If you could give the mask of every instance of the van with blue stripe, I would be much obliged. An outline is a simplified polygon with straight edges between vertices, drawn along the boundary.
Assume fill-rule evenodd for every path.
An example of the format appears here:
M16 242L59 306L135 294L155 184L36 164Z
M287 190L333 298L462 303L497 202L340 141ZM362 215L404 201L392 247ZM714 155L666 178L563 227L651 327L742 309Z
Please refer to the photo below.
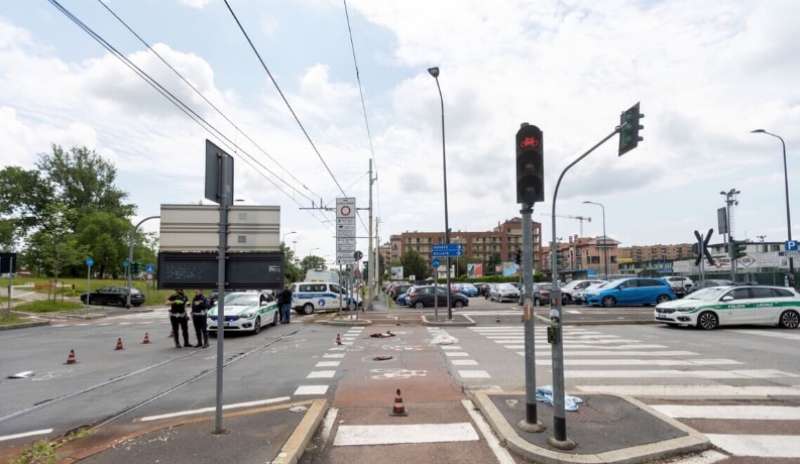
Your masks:
M340 298L347 298L339 284L330 282L299 282L292 285L292 307L297 313L307 315L312 314L316 311L325 310L339 310Z

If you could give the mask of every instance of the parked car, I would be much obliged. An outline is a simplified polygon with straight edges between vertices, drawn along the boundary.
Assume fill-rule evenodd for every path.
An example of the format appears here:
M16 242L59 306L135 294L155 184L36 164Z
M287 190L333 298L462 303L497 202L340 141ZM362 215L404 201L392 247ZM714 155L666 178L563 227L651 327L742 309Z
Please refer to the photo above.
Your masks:
M408 294L407 292L402 294L396 299L395 298L395 303L402 306L406 306L408 305L408 301L407 296L408 298Z
M498 284L492 288L489 299L493 301L501 302L506 301L519 301L520 296L520 292L518 288L514 285L509 283L502 283Z
M473 297L478 296L479 292L478 288L474 285L470 283L459 284L459 293L461 293L468 297Z
M232 331L246 331L255 334L259 333L264 325L276 325L278 321L278 306L276 302L266 302L259 292L226 292L224 309L225 315L224 328L225 332ZM217 306L215 305L208 312L208 331L215 335L220 325L217 316Z
M690 278L681 276L670 276L665 278L666 282L671 286L676 296L680 298L691 292L691 290L694 286L694 282Z
M608 281L603 281L600 283L590 285L582 290L575 291L573 296L576 303L586 304L586 295L598 289L603 287L609 283Z
M447 307L447 292L446 287L441 287L424 286L417 287L413 293L407 297L409 306L419 309L426 307L434 307L434 289L436 292L436 300L439 307ZM466 296L460 293L451 293L451 301L454 308L459 308L468 306L469 300Z
M102 287L88 294L88 302L94 305L110 305L126 306L128 292L127 287ZM131 288L131 305L135 307L141 306L145 301L144 295L137 288ZM80 294L80 299L85 305L87 302L87 293Z
M728 286L708 287L695 292L678 301L665 302L656 306L654 313L656 321L674 325L684 325L693 326L706 330L711 330L723 325L760 324L773 325L789 329L797 329L800 325L800 295L793 288L746 285L748 286Z
M486 299L490 299L492 291L499 284L489 283L491 284L486 284L486 289L484 294L484 298Z
M607 307L619 305L645 305L658 304L677 299L671 287L664 279L648 278L624 278L615 280L586 294L587 304L595 306L600 305Z
M409 284L401 283L397 283L392 286L389 291L389 294L391 298L395 299L401 294L406 292L412 286Z
M482 283L484 284L478 284L477 287L479 291L479 296L484 296L482 297L488 298L489 291L490 287L490 284L486 283Z
M606 282L603 280L583 280L577 279L569 282L562 286L561 289L563 297L563 304L581 303L582 299L582 295L580 291L585 289L592 285L600 284Z
M725 279L705 279L707 280L700 281L693 285L692 290L689 292L690 294L702 289L707 288L713 287L732 286L737 284L732 281Z

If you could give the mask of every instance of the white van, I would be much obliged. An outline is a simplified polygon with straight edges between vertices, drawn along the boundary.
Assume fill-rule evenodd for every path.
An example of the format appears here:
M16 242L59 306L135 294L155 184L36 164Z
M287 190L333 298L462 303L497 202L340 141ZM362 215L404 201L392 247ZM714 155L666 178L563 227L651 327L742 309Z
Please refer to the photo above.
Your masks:
M306 315L311 314L316 310L326 310L331 309L338 310L340 303L340 296L344 301L348 297L337 283L327 282L297 282L292 285L292 307L297 313Z

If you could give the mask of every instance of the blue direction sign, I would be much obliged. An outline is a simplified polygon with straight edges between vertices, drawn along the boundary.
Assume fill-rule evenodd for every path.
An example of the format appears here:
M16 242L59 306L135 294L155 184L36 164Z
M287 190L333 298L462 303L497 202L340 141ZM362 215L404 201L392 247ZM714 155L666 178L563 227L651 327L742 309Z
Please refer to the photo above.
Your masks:
M436 269L438 269L440 265L440 262L438 258L434 258L431 263L433 268Z
M85 261L86 266L90 268L94 265L94 261L92 257L87 257Z
M153 274L154 272L154 265L150 263L148 263L145 268L145 272L149 274Z
M800 247L797 245L800 245L800 242L799 242L795 240L789 240L785 242L784 246L784 250L787 251L800 251Z
M128 268L130 264L127 258L123 261L123 263L122 264L124 268Z
M463 245L456 243L452 243L448 244L443 244L433 245L432 250L432 257L446 257L448 256L453 257L463 256Z

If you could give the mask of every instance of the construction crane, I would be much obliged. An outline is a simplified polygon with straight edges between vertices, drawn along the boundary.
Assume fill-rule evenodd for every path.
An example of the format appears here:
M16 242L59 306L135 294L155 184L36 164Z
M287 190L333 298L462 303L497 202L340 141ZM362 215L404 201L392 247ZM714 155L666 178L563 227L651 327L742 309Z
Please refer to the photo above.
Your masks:
M573 219L579 221L579 232L580 230L579 236L583 238L583 222L591 222L591 217L584 216L562 215L556 215L557 218ZM550 215L538 214L537 217L546 218L550 218Z

